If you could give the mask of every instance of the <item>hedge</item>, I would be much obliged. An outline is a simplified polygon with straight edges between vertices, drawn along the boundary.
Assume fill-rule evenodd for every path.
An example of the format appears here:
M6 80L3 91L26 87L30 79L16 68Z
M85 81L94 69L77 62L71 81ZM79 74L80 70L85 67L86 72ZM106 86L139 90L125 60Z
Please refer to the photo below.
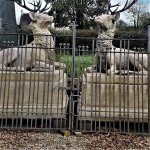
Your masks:
M115 37L115 40L113 40L113 45L117 47L120 47L120 39L125 40L122 42L123 44L122 46L126 48L128 47L128 43L129 44L129 48L131 49L135 49L137 50L143 48L141 49L147 50L148 40L148 36L147 31L116 31L115 35L114 39Z
M121 31L117 30L115 34L115 40L113 40L113 45L117 47L120 47L120 39L126 39L125 43L124 41L123 43L123 47L128 47L128 44L127 39L130 39L130 49L137 48L135 49L142 48L147 49L147 42L148 36L147 31ZM98 36L98 32L96 30L92 29L86 29L82 30L77 30L76 35L77 39L76 40L76 47L81 46L89 46L89 49L92 49L92 39L97 37ZM54 36L55 34L56 40L56 47L59 47L59 44L62 43L69 43L71 48L72 46L72 31L67 30L63 30L59 31L54 29L50 29L50 31ZM31 33L31 31L26 31L28 32L23 32L26 33ZM31 35L30 38L31 39L32 39Z
M147 49L147 38L148 40L147 34L148 36L147 32L141 31L116 31L115 36L115 40L113 40L113 45L117 47L120 47L120 42L121 38L123 40L122 44L123 42L122 46L126 48L128 47L128 42L130 41L129 45L130 49L136 49L140 48ZM77 30L76 36L79 37L76 40L76 46L89 46L89 49L92 49L92 38L96 38L98 36L98 32L95 30L89 30L85 29L87 30ZM72 45L72 32L67 31L58 31L54 32L53 30L53 34L56 35L57 39L56 40L56 45L58 48L59 44L60 43L70 43L68 44Z
M90 38L94 38L98 36L97 32L94 30L77 30L76 35L76 37L80 37L76 39L76 44L77 48L79 46L89 46L91 49L92 43L92 39ZM56 36L56 46L59 47L59 44L62 43L69 43L72 47L72 33L71 29L70 31L63 30L65 31L50 30L52 34Z

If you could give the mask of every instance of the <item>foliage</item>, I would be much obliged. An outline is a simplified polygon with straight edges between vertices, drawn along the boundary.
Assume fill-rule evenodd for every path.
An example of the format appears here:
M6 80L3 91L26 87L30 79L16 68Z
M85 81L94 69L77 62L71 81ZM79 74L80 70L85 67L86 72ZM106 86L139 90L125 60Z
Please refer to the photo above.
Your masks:
M117 47L120 47L120 39L126 39L125 45L123 45L121 46L127 48L128 46L128 41L131 43L129 43L130 45L130 49L134 49L143 48L146 50L147 50L148 38L148 36L147 31L141 30L135 31L137 30L127 30L125 31L117 30L115 34L115 40L113 40L113 45Z
M76 39L76 45L79 46L89 46L89 48L93 48L90 46L92 46L92 42L91 38L94 38L98 36L97 34L99 34L93 29L86 29L82 30L77 30L76 35L78 37L80 37ZM51 33L55 35L56 35L56 47L59 47L59 44L62 43L69 43L71 47L72 45L72 33L71 29L70 31L63 30L59 31L52 29L51 28ZM86 37L86 39L84 38L81 37Z
M75 67L74 71L75 73L75 77L81 77L84 71L84 69L90 66L92 66L93 59L91 58L93 58L92 55L84 54L86 55L81 55L75 56ZM71 77L72 75L72 62L73 60L72 55L63 55L65 56L61 55L62 56L58 55L57 57L57 61L65 63L67 67L66 68L65 72L67 73L68 77Z
M92 20L93 16L97 14L98 10L98 7L96 6L99 6L99 13L101 13L107 10L106 8L106 4L109 3L109 0L57 0L52 3L52 8L50 12L48 13L52 15L54 12L55 16L55 26L68 26L71 22L76 20L77 26L78 29L89 28L95 25L94 21Z
M125 31L129 26L125 21L120 19L116 24L116 27L117 29L123 31L121 30Z
M141 30L136 31L134 30L129 26L125 28L127 29L125 30L121 30L121 29L116 31L115 35L115 39L118 39L113 41L114 46L119 47L120 47L120 39L138 39L136 40L135 40L130 43L130 47L133 48L141 47L145 49L147 49L147 31ZM92 38L97 38L97 34L98 34L96 30L92 29L93 30L86 29L84 30L77 30L77 33L76 46L89 46L89 49L92 49ZM53 29L53 34L57 35L56 36L56 46L59 47L59 43L69 43L71 48L72 45L72 32L70 31L66 32L61 31L61 32L56 31L56 33ZM144 40L139 40L142 39Z
M34 40L32 32L30 28L26 25L22 26L18 26L17 28L18 38L19 45L22 46L26 44L28 44L32 42Z
M77 36L80 37L97 37L98 35L97 31L93 29L85 29L81 30L82 29L78 30L77 31Z
M141 28L147 30L149 28L147 28L149 24L150 26L150 13L148 12L144 13L143 13L140 18L141 22L140 24Z
M128 9L126 15L128 19L129 20L131 25L133 26L135 30L138 30L142 28L142 19L144 15L144 14L148 13L148 9L147 4L146 2L138 1L138 2L133 5L133 6Z
M137 42L135 41L131 43L131 48L136 47L142 47L145 49L147 49L147 40L141 41L139 39L147 39L147 31L145 30L141 30L135 31L132 27L128 26L125 26L125 28L118 28L118 29L115 34L115 39L118 39L113 41L114 46L119 47L120 47L120 44L119 39L124 38L129 39L138 39L138 41ZM83 29L85 30L78 29L76 33L77 38L76 41L76 46L89 46L89 49L92 49L92 39L97 38L98 34L98 32L94 29ZM60 30L50 29L50 31L54 36L55 34L56 40L56 47L58 48L60 47L60 43L69 43L70 47L72 47L72 30ZM24 27L22 28L18 28L20 34L21 33L30 35L28 36L29 44L33 39L33 35L32 37L31 32L28 28ZM145 28L147 28L146 26ZM24 39L25 41L25 38Z

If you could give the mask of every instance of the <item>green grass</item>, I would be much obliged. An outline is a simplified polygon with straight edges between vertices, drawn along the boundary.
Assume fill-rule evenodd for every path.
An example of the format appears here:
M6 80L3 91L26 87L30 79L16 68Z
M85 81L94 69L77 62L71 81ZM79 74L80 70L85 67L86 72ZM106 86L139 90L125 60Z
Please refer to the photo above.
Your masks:
M77 77L82 76L83 73L85 68L92 66L92 60L93 62L92 55L81 55L79 56L75 56L75 63L74 67L75 65L74 73L75 71L75 76L73 77ZM66 55L58 56L58 54L56 58L57 60L58 61L64 63L65 63L67 67L66 66L65 72L67 73L68 77L71 77L72 75L73 70L72 67L73 69L72 65L73 59L72 55Z
M21 149L26 147L26 144L20 143L18 145L19 149L20 147Z

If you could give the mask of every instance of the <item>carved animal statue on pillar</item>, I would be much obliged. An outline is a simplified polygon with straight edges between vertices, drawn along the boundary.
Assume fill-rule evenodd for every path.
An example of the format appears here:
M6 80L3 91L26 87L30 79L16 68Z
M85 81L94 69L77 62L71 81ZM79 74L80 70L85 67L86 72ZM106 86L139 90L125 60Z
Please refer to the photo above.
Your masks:
M134 67L136 69L140 72L147 74L148 64L148 58L147 54L139 54L138 52L134 52L134 51L122 48L115 48L117 47L113 46L112 41L114 39L114 35L116 30L116 23L119 19L120 17L120 13L126 10L130 7L135 3L137 2L137 0L133 0L130 4L127 0L125 6L120 10L118 10L119 6L120 6L119 3L115 5L110 5L108 6L111 13L112 14L104 14L95 17L95 21L97 24L99 28L98 36L97 49L98 51L95 56L96 65L97 70L101 70L102 69L101 67L102 61L101 63L102 57L102 53L106 54L105 58L104 59L106 58L106 62L109 64L109 68L111 68L107 70L107 74L109 75L123 73L123 74L126 72L131 73L135 73L135 71L129 71L129 63L131 63ZM117 8L113 11L109 8L113 8L111 7L115 7ZM88 70L90 73L92 71L90 67L89 66ZM121 69L125 69L126 70L121 70Z
M30 11L29 15L32 20L32 21L29 25L33 33L34 37L34 41L31 43L18 48L13 48L15 47L5 49L1 51L0 52L0 68L4 70L7 69L24 71L33 69L40 70L44 68L49 69L50 71L56 68L60 68L61 69L66 67L64 63L54 62L55 54L54 48L55 48L53 37L48 29L48 27L53 21L53 17L48 15L42 12L50 8L47 8L48 4L48 1L45 5L41 10L41 1L37 1L39 2L33 4L31 3L34 7L34 9L30 9L30 8L26 6L25 0L23 0L23 6L19 1L15 0L16 3L22 7ZM8 66L8 65L12 67L8 67Z

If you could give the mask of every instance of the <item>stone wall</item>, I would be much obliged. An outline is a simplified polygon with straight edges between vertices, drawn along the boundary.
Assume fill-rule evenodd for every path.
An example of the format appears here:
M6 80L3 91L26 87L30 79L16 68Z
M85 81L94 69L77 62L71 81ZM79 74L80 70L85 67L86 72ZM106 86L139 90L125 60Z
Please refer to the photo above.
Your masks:
M143 76L133 75L125 76L121 75L121 76L117 75L107 76L106 74L94 73L87 73L83 75L82 90L82 94L81 96L82 106L79 114L81 118L88 119L92 118L96 118L102 120L130 120L144 121L148 122L148 78L147 76Z
M66 87L67 82L67 78L65 73L61 70L56 70L52 73L53 72L25 72L27 73L21 72L22 73L16 72L0 72L0 80L1 78L0 85L0 113L1 111L0 117L2 118L7 116L8 117L16 117L20 116L25 117L49 117L47 116L59 118L65 117L66 107L67 109L68 98L66 92L62 87Z

